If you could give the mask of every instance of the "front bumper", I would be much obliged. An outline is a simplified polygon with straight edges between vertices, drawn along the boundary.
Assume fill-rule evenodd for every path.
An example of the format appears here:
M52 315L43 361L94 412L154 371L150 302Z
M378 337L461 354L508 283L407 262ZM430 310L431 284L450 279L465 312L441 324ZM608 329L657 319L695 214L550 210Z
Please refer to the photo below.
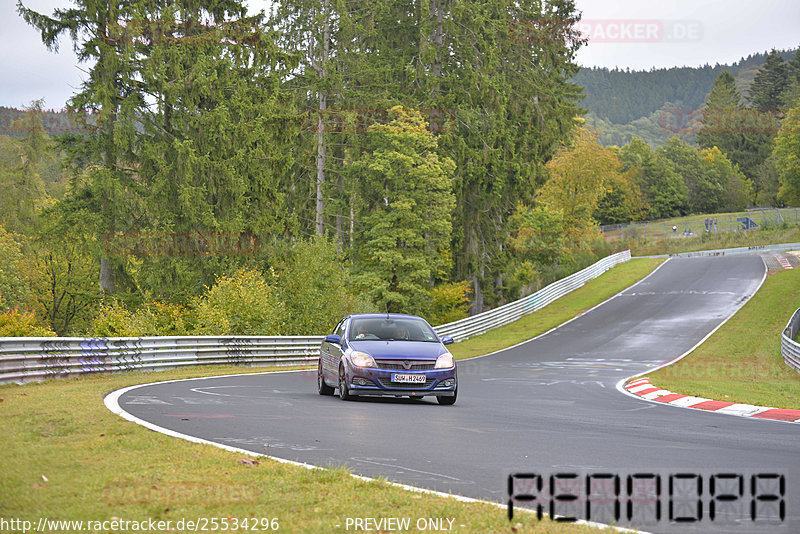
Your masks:
M397 397L454 396L457 385L457 377L456 368L419 371L410 371L374 368L364 368L354 367L347 372L348 388L352 394L362 396L393 396ZM391 382L392 374L405 374L424 375L426 379L425 383L401 383Z

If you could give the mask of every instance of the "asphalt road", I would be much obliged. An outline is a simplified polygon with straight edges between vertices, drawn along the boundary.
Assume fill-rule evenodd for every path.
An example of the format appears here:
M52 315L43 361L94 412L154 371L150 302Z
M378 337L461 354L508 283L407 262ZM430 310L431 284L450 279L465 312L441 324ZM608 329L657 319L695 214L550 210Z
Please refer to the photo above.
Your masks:
M621 394L614 386L620 379L650 369L685 353L728 317L758 289L764 275L764 262L757 256L672 259L649 278L575 320L542 337L492 355L459 363L459 401L452 407L439 406L435 401L373 398L349 402L316 394L315 371L215 378L149 385L128 392L120 397L120 406L134 416L177 432L252 451L317 465L346 464L353 472L367 476L382 475L401 483L501 502L507 501L507 477L511 473L565 474L609 473L621 476L623 496L628 475L652 473L662 475L662 508L658 520L648 496L631 505L635 524L651 532L800 532L800 426L656 405ZM749 520L752 495L772 492L770 479L759 477L753 491L752 474L784 474L786 520L769 526ZM743 497L726 505L717 501L715 521L710 519L710 481L714 473L742 474ZM696 474L694 479L675 478L673 518L695 516L697 509L681 500L693 492L699 477L703 483L703 517L700 523L677 523L669 521L669 475ZM612 519L613 509L596 505L590 519L605 522ZM768 519L776 504L757 498L759 521ZM647 491L648 478L631 479L636 491ZM555 510L570 515L572 507L559 501ZM627 523L623 498L621 525ZM577 515L587 515L582 500ZM520 521L534 521L530 516L517 516Z

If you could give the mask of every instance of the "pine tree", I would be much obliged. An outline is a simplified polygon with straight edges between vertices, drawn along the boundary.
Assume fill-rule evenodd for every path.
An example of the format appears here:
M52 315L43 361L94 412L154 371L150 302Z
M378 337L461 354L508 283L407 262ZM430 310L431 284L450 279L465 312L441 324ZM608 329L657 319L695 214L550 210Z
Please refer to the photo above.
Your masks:
M356 241L356 254L359 261L358 282L379 309L394 312L425 314L429 311L429 295L435 281L447 278L451 266L450 241L452 226L451 218L455 200L452 190L452 176L455 166L452 160L437 156L437 139L430 131L420 112L398 106L389 110L390 123L385 125L376 124L369 128L369 151L348 166L348 172L360 177L362 206L358 216L359 226Z
M722 73L715 82L704 109L701 128L697 135L698 146L705 149L719 148L745 175L753 185L750 203L757 205L765 201L762 192L768 187L761 178L764 174L763 163L769 156L772 149L773 130L777 128L777 119L769 112L745 108L742 104L732 76L727 71Z
M136 13L146 31L130 37L142 45L138 61L142 84L157 106L139 110L141 126L135 141L139 179L148 216L143 218L153 240L168 239L167 253L145 254L137 274L145 287L159 295L196 293L222 273L256 261L252 255L289 227L281 185L293 163L293 147L300 124L287 92L281 88L281 76L294 65L293 59L277 48L273 35L264 28L262 15L248 16L244 4L227 1L223 15L187 2L183 8L154 11L141 9Z
M734 77L729 71L723 71L714 83L703 108L703 117L700 129L697 134L698 145L704 148L718 147L724 152L731 154L738 150L741 142L737 125L733 123L740 120L742 107L741 98L736 88Z
M748 91L748 96L754 109L773 112L779 110L783 104L783 95L789 85L789 68L784 59L773 49L767 57L765 64L759 69Z
M80 62L94 62L80 91L69 100L68 108L84 117L89 114L91 120L85 124L93 129L90 135L74 138L83 147L77 151L91 153L95 162L101 166L94 175L92 191L87 191L87 201L93 211L101 214L101 227L97 230L100 235L112 233L130 224L130 208L128 191L133 187L133 169L127 164L130 160L125 140L130 138L122 132L129 133L134 127L131 112L134 108L133 102L142 100L136 91L133 70L133 43L114 40L115 31L131 21L131 0L110 3L99 0L76 0L74 8L55 10L51 17L25 7L20 1L17 5L18 11L25 21L40 31L42 41L49 50L57 52L61 35L69 34ZM100 281L102 289L113 294L115 287L115 267L110 258L105 254L100 260Z
M358 210L357 183L340 170L358 158L366 140L358 125L385 122L380 110L398 104L421 110L428 120L430 130L439 134L439 151L456 161L455 192L458 200L453 233L454 279L471 279L474 291L473 312L482 311L485 295L488 303L495 303L494 288L502 286L508 218L519 200L530 197L544 179L541 168L573 128L581 89L568 81L578 71L574 55L583 42L572 28L577 16L572 0L562 0L546 3L527 1L520 3L440 0L422 2L358 3L332 1L329 66L326 81L319 78L309 59L291 83L308 109L317 110L320 87L328 91L329 117L342 119L342 133L329 123L325 128L325 227L333 217L340 242L346 242L343 226L349 216L351 230L359 225L352 215ZM286 27L297 27L314 35L293 44L294 50L306 51L325 29L311 17L321 8L321 0L284 0L278 12ZM306 164L297 170L311 183L317 174L310 163L319 153L320 139L307 135L302 150ZM302 188L308 199L316 195L315 188ZM375 117L360 117L365 109ZM306 207L304 213L317 212Z
M788 68L789 78L791 83L800 83L800 46L792 57L788 62Z
M535 188L544 182L542 167L574 129L581 89L568 80L578 72L574 54L584 43L572 28L578 16L572 0L560 0L546 3L528 1L513 3L476 1L444 3L442 47L434 56L441 59L441 77L428 79L432 108L449 110L457 119L443 135L440 144L444 152L456 162L456 183L457 209L454 228L455 272L456 279L471 279L474 291L472 313L481 312L485 303L494 304L501 298L502 276L509 255L505 249L508 221L518 202L532 199ZM425 46L439 46L429 40Z
M800 47L798 49L789 61L787 65L788 69L788 75L789 83L783 97L783 108L788 109L800 104Z
M284 230L285 215L279 184L292 164L290 146L300 129L295 115L280 86L281 77L297 63L276 46L274 34L263 25L263 14L248 18L246 6L240 0L170 1L128 1L112 5L80 0L76 9L57 10L51 18L19 6L23 18L41 30L44 43L54 49L59 35L69 31L81 59L96 61L84 86L70 101L71 108L81 113L92 130L86 137L74 136L73 153L90 165L59 210L65 221L91 222L91 237L86 242L100 258L101 286L107 292L122 289L154 291L164 295L197 293L220 272L255 259L247 253Z
M286 87L294 92L297 103L304 113L303 135L297 139L295 179L290 185L292 198L302 220L303 229L320 235L334 230L341 243L345 241L346 226L343 212L353 207L342 178L342 167L359 139L363 140L370 119L392 105L382 101L383 87L389 83L380 64L387 55L375 52L375 18L384 12L384 6L370 3L359 4L342 0L282 0L277 3L271 23L279 30L279 43L284 51L299 58L298 68L287 81ZM398 51L389 50L389 58Z
M52 142L42 126L42 101L38 100L31 103L22 117L12 123L12 130L20 136L16 139L9 139L0 170L0 188L3 192L0 198L0 222L10 231L29 235L35 232L38 211L46 201L45 187L40 171L42 164L52 149Z

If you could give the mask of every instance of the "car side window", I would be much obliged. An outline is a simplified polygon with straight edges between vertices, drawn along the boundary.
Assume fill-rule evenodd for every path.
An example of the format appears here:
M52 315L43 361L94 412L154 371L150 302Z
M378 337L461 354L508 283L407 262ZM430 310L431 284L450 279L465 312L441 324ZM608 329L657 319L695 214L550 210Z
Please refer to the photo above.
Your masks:
M347 321L343 320L339 324L334 332L334 333L338 335L342 338L344 339Z
M334 334L338 334L339 331L341 327L344 322L344 320L342 320L336 325L331 333Z

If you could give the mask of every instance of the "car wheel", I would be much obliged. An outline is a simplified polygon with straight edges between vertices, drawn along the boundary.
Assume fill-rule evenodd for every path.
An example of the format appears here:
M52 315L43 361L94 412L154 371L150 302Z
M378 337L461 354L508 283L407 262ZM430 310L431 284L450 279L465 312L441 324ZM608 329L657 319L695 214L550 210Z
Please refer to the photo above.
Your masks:
M346 376L344 368L341 364L339 370L339 396L341 400L352 400L355 396L350 393L347 384Z
M318 388L319 395L330 396L334 394L334 388L326 384L323 377L321 359L318 364L318 372L317 374Z
M457 388L456 388L453 396L437 396L437 400L440 405L452 405L456 402L457 396Z

